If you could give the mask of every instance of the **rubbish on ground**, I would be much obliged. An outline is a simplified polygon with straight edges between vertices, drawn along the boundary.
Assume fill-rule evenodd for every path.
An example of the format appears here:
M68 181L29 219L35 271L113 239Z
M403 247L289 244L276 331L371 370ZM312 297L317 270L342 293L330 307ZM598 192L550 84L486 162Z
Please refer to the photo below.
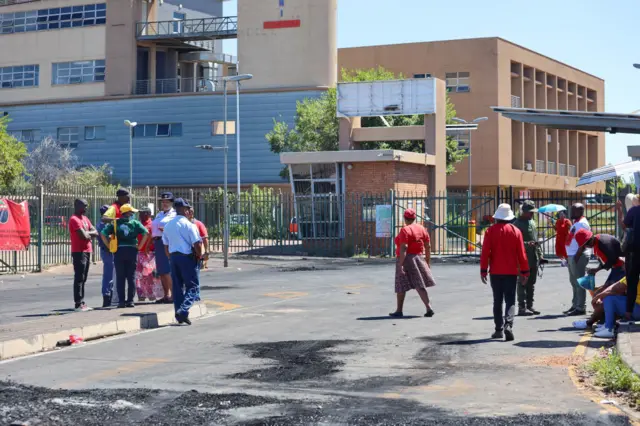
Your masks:
M69 341L71 345L82 343L83 343L84 340L83 337L73 334L69 336Z
M604 399L606 400L601 400L600 403L606 405L617 405L617 404L614 400L610 400Z

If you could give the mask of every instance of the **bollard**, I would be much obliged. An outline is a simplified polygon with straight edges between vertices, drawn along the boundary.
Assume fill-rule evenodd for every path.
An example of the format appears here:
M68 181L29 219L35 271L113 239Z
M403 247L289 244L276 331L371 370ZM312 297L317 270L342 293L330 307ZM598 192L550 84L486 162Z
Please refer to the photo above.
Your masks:
M475 220L471 220L468 224L468 244L467 251L470 252L475 251L476 247L475 248L476 238L476 222Z

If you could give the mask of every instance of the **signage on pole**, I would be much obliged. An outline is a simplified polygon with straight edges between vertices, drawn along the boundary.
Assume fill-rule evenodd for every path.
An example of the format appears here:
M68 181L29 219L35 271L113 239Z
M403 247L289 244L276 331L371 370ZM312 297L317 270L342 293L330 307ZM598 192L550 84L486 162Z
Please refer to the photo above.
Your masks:
M386 238L391 236L392 232L392 205L376 205L376 237L381 238Z

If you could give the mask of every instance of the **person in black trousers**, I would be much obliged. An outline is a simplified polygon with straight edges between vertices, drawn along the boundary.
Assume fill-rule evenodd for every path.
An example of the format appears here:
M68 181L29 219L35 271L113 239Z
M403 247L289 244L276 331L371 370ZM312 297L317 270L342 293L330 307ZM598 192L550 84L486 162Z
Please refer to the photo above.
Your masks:
M640 205L635 205L628 210L623 222L622 226L626 233L625 254L626 254L625 265L625 269L627 284L627 302L625 318L630 321L638 298L638 285L640 278ZM620 202L619 204L619 212L620 210Z
M74 283L73 288L75 307L75 311L84 312L92 310L84 302L85 285L88 274L92 250L91 239L97 237L98 234L88 217L85 216L88 205L87 201L77 198L74 202L74 213L69 220L69 227L72 257L74 269Z

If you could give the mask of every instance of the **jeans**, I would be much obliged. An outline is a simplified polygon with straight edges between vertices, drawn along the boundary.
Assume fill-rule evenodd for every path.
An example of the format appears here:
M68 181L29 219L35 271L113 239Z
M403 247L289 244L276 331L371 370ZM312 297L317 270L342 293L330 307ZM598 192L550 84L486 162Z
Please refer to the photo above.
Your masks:
M101 248L100 253L101 259L103 263L102 290L102 296L112 296L113 292L114 262L114 258L113 254L107 250Z
M568 266L573 294L572 303L572 309L586 311L586 290L580 287L577 280L585 275L589 259L586 255L582 255L576 262L575 256L570 256L568 262Z
M508 329L512 329L514 320L516 295L516 289L518 278L516 275L491 275L490 277L493 294L493 313L496 330ZM506 303L503 323L503 302Z
M135 274L137 262L137 249L134 247L118 247L118 249L114 256L114 261L116 273L116 284L119 302L120 306L125 303L132 303L134 298L136 289L135 282ZM128 285L125 300L125 281Z
M171 267L171 271L173 286L173 296L176 315L188 315L190 309L199 297L199 279L198 264L196 260L193 256L188 256L174 253L170 255Z
M604 298L603 302L605 314L605 327L612 331L615 325L616 317L621 317L625 315L626 309L626 296L615 296L611 295ZM640 320L640 305L635 304L632 316L633 320Z
M75 306L77 308L81 306L84 302L85 290L85 285L88 275L91 253L83 252L78 252L76 253L72 253L72 258L74 270L74 278L73 291Z

